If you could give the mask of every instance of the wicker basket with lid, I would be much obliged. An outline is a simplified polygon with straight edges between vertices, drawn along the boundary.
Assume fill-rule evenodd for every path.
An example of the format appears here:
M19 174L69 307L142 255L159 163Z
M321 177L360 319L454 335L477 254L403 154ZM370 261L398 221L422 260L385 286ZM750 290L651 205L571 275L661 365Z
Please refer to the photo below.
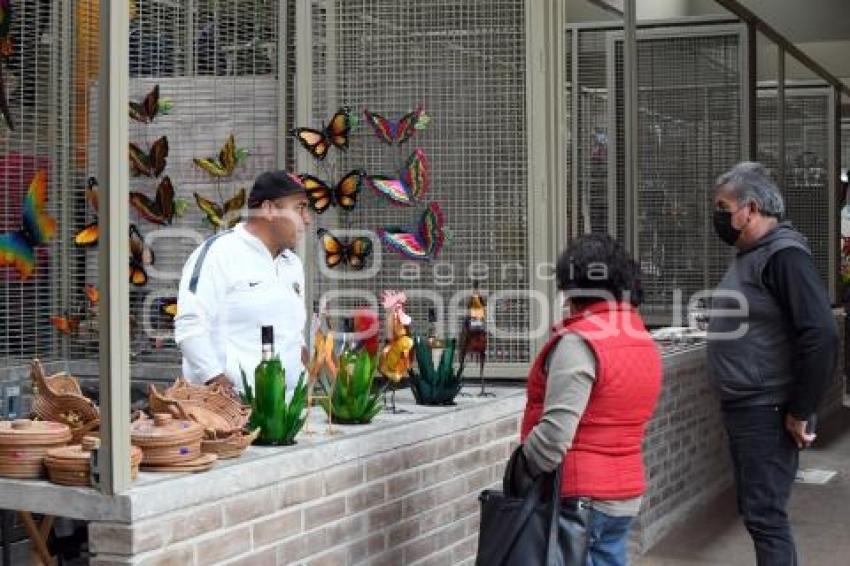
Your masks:
M39 478L44 476L44 457L48 450L64 446L70 441L72 435L69 427L65 424L53 422L35 421L27 419L0 422L0 476L16 478Z
M100 439L89 436L82 439L82 443L49 450L44 459L50 481L61 485L80 486L90 486L90 464L91 450L99 446ZM134 481L137 477L142 457L142 450L136 446L131 446L131 477Z
M186 420L174 420L170 414L164 413L156 413L153 420L146 419L135 421L131 427L131 433L132 443L143 450L142 465L171 465L195 460L201 456L201 440L204 435L203 427L194 422Z

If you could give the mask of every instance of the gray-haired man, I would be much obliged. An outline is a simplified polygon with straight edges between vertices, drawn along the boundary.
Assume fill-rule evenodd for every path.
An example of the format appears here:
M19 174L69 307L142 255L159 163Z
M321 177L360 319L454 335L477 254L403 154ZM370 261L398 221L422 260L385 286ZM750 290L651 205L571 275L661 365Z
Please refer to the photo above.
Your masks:
M785 210L781 193L762 165L744 161L717 179L714 192L714 227L720 239L738 249L713 298L708 343L709 373L720 394L724 422L729 438L736 483L739 512L753 540L758 564L774 566L793 565L798 562L786 508L798 464L798 452L815 438L805 428L833 374L839 341L828 295L814 265L806 239L783 220Z

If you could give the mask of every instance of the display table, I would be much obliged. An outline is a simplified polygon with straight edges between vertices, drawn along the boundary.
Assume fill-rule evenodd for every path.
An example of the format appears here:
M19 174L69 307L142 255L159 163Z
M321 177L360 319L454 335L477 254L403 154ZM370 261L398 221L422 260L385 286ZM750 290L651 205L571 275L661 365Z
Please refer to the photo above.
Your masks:
M338 434L326 435L322 409L313 408L312 436L300 436L296 447L252 447L238 460L222 461L209 473L179 475L142 473L129 491L111 498L90 489L64 487L40 481L0 480L0 507L89 520L92 565L139 564L283 564L306 561L312 564L407 564L423 559L436 564L473 564L477 545L479 491L500 484L505 462L518 439L519 420L526 396L523 387L494 387L495 398L461 397L453 408L414 406L408 390L399 392L397 401L404 414L381 413L370 426L334 426ZM665 350L663 391L644 445L648 491L633 530L632 552L644 551L697 506L708 503L733 481L716 397L707 379L704 345ZM843 379L838 374L823 406L828 413L838 409L843 398Z

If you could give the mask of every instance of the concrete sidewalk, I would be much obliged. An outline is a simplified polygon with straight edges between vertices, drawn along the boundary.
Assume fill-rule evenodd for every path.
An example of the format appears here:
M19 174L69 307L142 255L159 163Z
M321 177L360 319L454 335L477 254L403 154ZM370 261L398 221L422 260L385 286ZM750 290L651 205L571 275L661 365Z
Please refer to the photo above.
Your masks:
M834 470L839 473L825 485L794 484L789 512L791 517L801 566L845 566L850 564L850 410L845 409L823 426L815 446L801 454L801 470L812 468ZM673 530L640 559L634 561L634 566L751 566L755 564L755 556L751 540L737 515L734 492L730 490L709 507L703 509Z

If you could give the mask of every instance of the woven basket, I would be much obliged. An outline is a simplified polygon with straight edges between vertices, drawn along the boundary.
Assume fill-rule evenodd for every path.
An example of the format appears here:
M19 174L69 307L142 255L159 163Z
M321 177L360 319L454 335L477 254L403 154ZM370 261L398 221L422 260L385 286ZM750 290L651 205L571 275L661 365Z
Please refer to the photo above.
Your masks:
M201 456L201 440L204 435L202 427L195 422L184 420L174 420L169 413L156 413L153 420L138 420L131 425L131 435L132 443L143 450L142 464L146 464L167 466L195 460Z
M49 450L44 459L50 481L62 485L90 487L90 452L92 448L99 444L99 440L92 437L85 437L80 445L73 445ZM131 479L136 480L142 458L142 450L135 446L131 446Z
M51 449L64 446L71 439L71 432L67 426L59 423L22 420L0 422L0 476L15 478L28 478L33 479L43 477L45 473L44 458L47 452Z
M160 394L153 385L149 385L149 404L153 412L167 412L176 418L193 420L204 427L207 439L228 438L245 427L250 417L251 408L242 404L239 400L229 394L220 385L201 386L188 383L185 379L179 377L173 385Z
M206 439L202 441L201 448L203 453L207 453L216 454L219 459L227 459L236 458L242 455L258 436L260 432L259 428L251 432L237 432L227 438L219 439Z
M31 364L31 377L35 390L32 412L38 418L42 420L62 423L70 427L72 434L72 442L79 443L83 436L99 429L99 412L97 406L89 399L83 395L78 383L73 376L62 374L46 377L42 366L39 360L35 359Z

